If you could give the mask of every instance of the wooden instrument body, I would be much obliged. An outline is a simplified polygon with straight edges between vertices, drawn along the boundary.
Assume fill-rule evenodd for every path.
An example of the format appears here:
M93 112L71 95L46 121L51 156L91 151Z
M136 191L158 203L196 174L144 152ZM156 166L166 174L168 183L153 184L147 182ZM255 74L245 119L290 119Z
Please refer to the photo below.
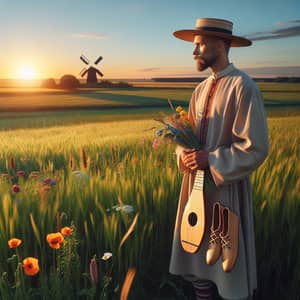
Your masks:
M180 236L181 244L184 250L189 253L195 253L199 248L203 239L204 234L205 230L205 207L203 190L204 180L204 170L197 170L194 183L193 188L185 207L182 218L180 232Z

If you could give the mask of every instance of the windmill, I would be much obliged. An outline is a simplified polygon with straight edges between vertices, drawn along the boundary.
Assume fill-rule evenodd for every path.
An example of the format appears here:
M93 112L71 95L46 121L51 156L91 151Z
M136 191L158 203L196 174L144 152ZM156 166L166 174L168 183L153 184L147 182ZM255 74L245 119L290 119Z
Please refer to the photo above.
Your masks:
M90 63L88 59L83 55L81 55L80 58L88 67L84 67L79 74L83 77L87 74L87 84L93 84L97 83L97 74L103 77L103 73L102 73L95 67L103 58L102 56L98 57L98 58L94 63L94 65L90 65Z

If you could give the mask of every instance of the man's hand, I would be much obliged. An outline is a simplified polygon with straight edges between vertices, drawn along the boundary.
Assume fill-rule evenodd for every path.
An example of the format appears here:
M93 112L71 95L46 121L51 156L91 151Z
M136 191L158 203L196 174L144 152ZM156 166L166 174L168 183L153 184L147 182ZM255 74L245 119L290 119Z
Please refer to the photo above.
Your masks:
M197 151L194 149L184 149L181 154L181 159L184 165L192 170L198 170L198 169L202 170L208 167L209 165L208 158L208 154L210 154L206 151L202 151L202 150Z

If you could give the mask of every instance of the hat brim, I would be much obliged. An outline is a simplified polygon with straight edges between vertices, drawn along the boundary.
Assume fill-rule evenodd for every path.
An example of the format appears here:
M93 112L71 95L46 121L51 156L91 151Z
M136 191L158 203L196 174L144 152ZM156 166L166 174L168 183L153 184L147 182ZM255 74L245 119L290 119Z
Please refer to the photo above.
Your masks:
M242 37L236 36L230 34L219 32L208 31L202 30L198 30L194 29L196 30L179 30L174 32L173 34L175 37L188 42L194 42L194 39L195 35L200 35L217 37L230 40L231 42L231 47L246 47L252 45L252 41L248 39Z

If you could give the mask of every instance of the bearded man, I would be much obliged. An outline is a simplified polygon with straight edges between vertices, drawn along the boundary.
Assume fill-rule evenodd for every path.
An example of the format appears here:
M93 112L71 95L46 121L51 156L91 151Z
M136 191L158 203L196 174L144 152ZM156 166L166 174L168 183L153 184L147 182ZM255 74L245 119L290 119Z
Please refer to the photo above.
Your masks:
M252 45L250 40L232 34L233 22L221 19L204 18L196 20L196 29L186 30L181 30L174 32L175 37L196 44L193 54L200 72L210 68L212 73L208 78L200 83L194 91L190 100L188 117L200 142L203 150L176 148L178 168L183 174L183 178L177 213L170 266L170 273L182 276L193 283L196 299L214 299L216 287L220 296L225 299L251 299L257 286L256 262L250 175L266 158L269 146L267 125L262 96L255 82L246 74L235 67L229 60L228 55L230 47L243 47ZM204 170L204 181L205 225L204 234L201 244L195 253L188 253L182 246L182 241L180 236L184 210L192 192L196 170Z

